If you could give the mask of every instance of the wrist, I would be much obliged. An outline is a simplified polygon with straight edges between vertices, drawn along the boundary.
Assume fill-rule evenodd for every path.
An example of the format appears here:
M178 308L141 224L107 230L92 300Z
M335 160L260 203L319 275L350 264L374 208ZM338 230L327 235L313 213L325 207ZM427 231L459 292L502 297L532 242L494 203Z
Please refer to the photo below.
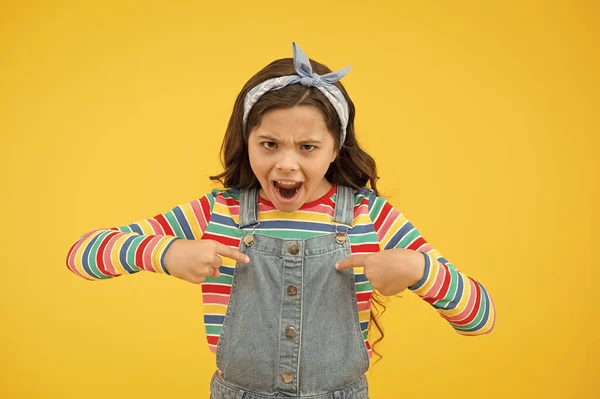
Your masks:
M158 267L154 268L159 272L170 275L169 267L172 266L174 254L177 250L173 250L173 246L178 247L176 246L180 243L174 244L181 239L175 237L171 237L165 240L165 244L163 249L160 253L158 260Z
M412 287L419 283L424 278L425 270L425 253L418 251L410 251L410 261L408 262L410 271L410 278L408 287Z

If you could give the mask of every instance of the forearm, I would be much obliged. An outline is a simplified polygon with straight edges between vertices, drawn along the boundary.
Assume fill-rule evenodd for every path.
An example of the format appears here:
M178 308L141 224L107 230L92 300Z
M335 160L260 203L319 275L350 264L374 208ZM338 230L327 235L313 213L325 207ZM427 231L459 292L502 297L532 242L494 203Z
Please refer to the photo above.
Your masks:
M420 253L421 261L414 256L410 257L415 260L406 263L411 265L409 274L414 273L415 278L408 288L432 305L453 327L459 333L465 335L477 335L489 333L493 329L495 320L495 309L492 300L482 285L460 272L435 249L425 239L410 221L383 198L373 197L369 203L370 216L379 239L382 249L402 248ZM423 269L419 280L419 261Z
M166 250L177 237L161 235L143 235L136 233L129 233L108 229L102 229L93 231L85 235L75 242L69 251L67 258L67 267L74 273L85 279L96 280L113 278L125 274L133 274L143 270L159 273L167 273L163 260Z
M445 263L441 262L431 253L422 253L425 261L423 276L420 281L408 288L436 308L442 317L446 319L459 334L466 335L481 335L491 332L494 326L495 318L495 307L490 296L481 284L456 269L449 262Z
M95 280L111 278L125 274L133 274L143 270L159 273L169 274L164 264L164 256L171 243L178 238L197 240L201 238L210 218L214 201L212 194L207 194L202 198L180 205L165 213L127 225L106 229L98 229L86 234L74 243L67 256L67 267L74 273L86 279Z

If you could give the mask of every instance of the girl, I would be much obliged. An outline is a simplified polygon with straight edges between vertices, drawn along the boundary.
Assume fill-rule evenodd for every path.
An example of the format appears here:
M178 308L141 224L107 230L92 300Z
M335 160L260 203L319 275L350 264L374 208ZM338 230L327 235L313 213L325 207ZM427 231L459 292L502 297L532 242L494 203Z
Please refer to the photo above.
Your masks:
M202 286L205 329L209 347L216 355L217 369L211 380L211 399L241 398L292 397L368 399L366 377L372 351L367 335L371 320L379 328L371 310L374 291L388 297L408 289L435 307L460 335L488 334L494 326L495 310L491 299L482 285L460 272L429 244L403 215L377 193L375 161L358 145L354 130L355 107L340 81L350 68L332 72L324 65L310 59L293 43L294 59L279 59L266 66L248 81L236 100L222 146L224 172L211 178L225 186L163 214L125 226L92 231L79 239L68 252L67 265L72 272L86 279L106 279L143 270L168 274Z

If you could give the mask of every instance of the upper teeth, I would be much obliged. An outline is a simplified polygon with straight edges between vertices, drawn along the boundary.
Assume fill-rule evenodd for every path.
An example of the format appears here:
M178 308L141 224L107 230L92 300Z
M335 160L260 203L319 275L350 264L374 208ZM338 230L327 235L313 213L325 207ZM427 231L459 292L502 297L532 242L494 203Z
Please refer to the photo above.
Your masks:
M277 181L278 184L283 185L294 185L297 183L293 181Z

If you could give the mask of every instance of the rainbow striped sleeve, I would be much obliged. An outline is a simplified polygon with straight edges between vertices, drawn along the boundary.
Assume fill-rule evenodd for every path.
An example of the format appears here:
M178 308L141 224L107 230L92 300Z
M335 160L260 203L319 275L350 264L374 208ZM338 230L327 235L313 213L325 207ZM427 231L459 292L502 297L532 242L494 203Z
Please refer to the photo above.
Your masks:
M93 230L80 238L73 244L68 253L66 262L68 269L77 275L85 279L92 280L108 279L125 274L133 274L142 270L165 274L169 274L163 263L165 253L170 245L177 239L200 239L209 221L214 201L214 197L212 193L201 198L176 207L168 212L124 226Z
M404 248L422 252L425 259L425 272L421 281L408 288L434 307L451 325L460 335L483 335L492 331L495 323L495 307L490 296L481 284L458 270L424 239L419 232L404 215L383 198L372 195L369 200L369 212L382 249Z

